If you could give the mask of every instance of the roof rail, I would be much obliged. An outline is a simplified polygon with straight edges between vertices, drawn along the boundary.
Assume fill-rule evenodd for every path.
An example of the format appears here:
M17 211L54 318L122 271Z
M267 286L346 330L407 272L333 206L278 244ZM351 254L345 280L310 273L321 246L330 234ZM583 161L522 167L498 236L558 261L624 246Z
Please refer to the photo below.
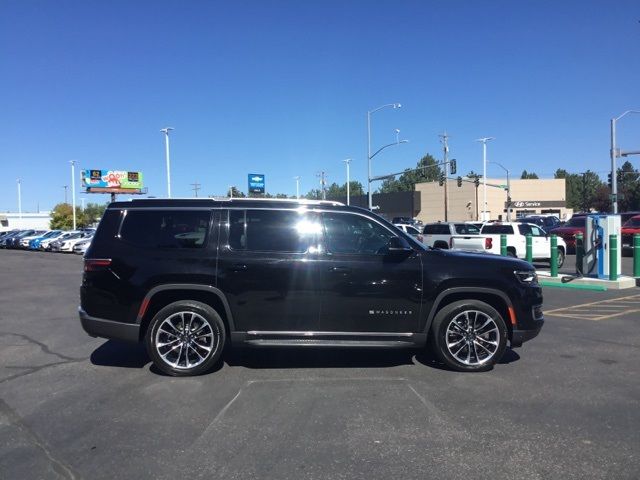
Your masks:
M138 198L132 198L125 200L130 202L163 201L173 200L206 201L224 201L228 202L233 201L248 201L294 203L309 205L321 205L344 206L344 204L340 202L329 200L316 200L302 199L280 198L263 198L241 197L210 197L206 198L146 198L142 199Z

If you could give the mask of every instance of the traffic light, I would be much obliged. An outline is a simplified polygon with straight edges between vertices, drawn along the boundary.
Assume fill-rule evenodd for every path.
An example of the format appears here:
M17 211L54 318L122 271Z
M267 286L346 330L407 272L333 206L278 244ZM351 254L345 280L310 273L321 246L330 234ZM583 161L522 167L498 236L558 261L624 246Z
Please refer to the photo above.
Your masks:
M456 159L452 159L450 162L450 172L452 175L456 174L457 170L457 164Z
M476 177L474 183L476 188L478 188L480 184L479 177Z
M612 175L610 172L608 175L608 185L611 190L612 188Z
M439 177L439 185L442 186L443 186L445 181L445 177L444 173L441 173Z
M459 176L457 178L457 186L460 187L462 186L462 178L463 177Z

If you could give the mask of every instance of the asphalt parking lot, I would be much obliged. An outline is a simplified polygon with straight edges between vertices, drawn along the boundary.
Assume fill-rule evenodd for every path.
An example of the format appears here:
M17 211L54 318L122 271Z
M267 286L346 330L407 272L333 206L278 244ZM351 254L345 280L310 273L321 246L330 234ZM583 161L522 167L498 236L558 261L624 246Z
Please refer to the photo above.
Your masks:
M546 325L538 338L507 354L491 373L467 374L446 371L422 352L325 350L254 350L226 352L224 363L214 372L197 378L173 378L160 375L150 364L143 347L88 337L81 329L76 313L82 261L79 256L1 250L0 263L0 478L86 478L365 479L588 478L637 478L640 467L640 290L597 292L545 288Z

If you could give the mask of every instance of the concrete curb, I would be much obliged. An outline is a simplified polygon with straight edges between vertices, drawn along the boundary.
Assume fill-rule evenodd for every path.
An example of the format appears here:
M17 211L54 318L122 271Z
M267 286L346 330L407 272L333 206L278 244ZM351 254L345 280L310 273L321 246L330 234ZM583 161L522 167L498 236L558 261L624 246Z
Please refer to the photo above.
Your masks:
M621 276L617 280L613 281L602 279L588 277L574 278L573 280L571 275L566 275L560 274L556 277L551 277L549 271L538 271L539 283L543 286L597 291L616 290L627 289L636 287L636 281L635 277ZM565 283L562 282L563 278L566 278Z

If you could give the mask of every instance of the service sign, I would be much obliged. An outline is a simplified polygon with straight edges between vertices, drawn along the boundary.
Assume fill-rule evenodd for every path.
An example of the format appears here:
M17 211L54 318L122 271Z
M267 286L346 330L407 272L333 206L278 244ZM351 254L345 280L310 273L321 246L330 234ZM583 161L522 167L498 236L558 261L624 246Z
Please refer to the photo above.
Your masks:
M248 189L250 193L263 194L265 193L265 174L248 174Z
M141 172L134 172L110 170L95 170L84 170L82 178L83 184L87 189L98 188L107 188L127 190L139 190L143 188L143 176Z

